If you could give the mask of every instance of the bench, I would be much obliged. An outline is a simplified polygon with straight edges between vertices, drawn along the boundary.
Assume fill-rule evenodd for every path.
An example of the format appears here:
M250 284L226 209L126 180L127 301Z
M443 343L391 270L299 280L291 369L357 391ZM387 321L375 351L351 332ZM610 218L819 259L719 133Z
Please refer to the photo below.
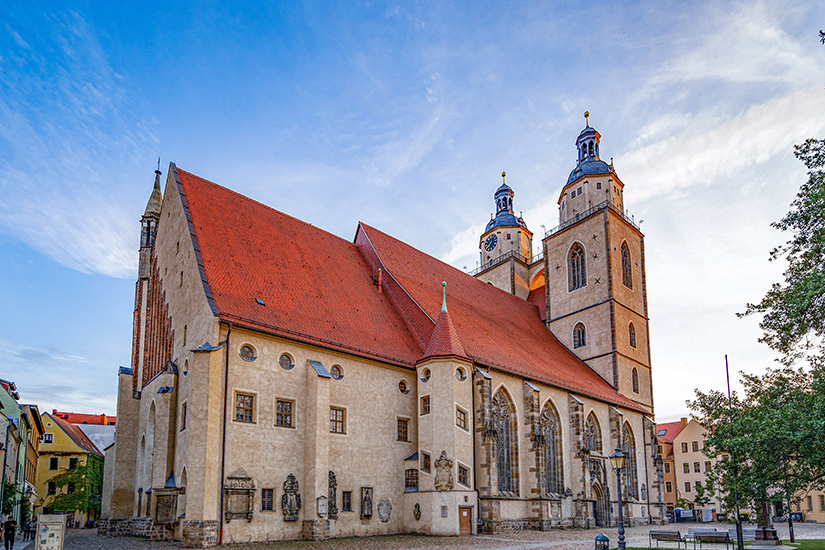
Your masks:
M717 533L718 531L714 528L698 528L692 527L688 529L687 538L692 539L696 534L703 533Z
M720 543L724 542L727 550L732 543L731 537L727 531L715 531L713 532L696 532L694 536L694 550L697 540L700 544L700 550L702 547L702 543L706 542L711 543Z
M742 527L743 537L743 541L754 541L756 533L756 528L746 528ZM736 528L732 528L727 530L732 541L736 540Z
M659 548L659 541L668 542L677 542L677 548L681 548L681 543L685 543L685 548L687 548L687 540L683 537L679 531L663 530L649 530L649 547L652 548L652 542L654 539L657 543L656 547Z

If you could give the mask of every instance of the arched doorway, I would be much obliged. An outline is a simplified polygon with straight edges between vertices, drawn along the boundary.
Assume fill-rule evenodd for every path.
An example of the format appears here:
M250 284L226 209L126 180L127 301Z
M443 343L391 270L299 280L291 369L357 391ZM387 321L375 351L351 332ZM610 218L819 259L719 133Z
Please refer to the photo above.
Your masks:
M606 496L603 490L599 484L594 484L592 488L593 499L593 515L596 527L603 527L608 526L608 509Z

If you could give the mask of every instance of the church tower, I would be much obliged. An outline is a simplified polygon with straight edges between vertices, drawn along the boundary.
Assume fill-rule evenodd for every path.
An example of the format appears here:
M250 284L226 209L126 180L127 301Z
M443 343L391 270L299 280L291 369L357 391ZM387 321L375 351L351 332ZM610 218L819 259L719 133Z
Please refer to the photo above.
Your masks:
M589 123L589 113L585 113L587 124L576 140L577 162L559 196L559 226L547 232L543 242L546 265L546 323L555 336L622 394L642 404L653 407L648 330L648 316L645 277L644 237L635 221L623 209L623 185L613 167L600 159L600 134Z
M488 223L479 241L480 257L480 266L472 273L475 277L522 298L527 299L534 287L543 286L543 281L534 281L535 274L541 267L540 258L535 258L532 252L532 233L521 216L516 217L513 208L514 191L506 184L506 172L502 172L502 184L494 193L496 212Z

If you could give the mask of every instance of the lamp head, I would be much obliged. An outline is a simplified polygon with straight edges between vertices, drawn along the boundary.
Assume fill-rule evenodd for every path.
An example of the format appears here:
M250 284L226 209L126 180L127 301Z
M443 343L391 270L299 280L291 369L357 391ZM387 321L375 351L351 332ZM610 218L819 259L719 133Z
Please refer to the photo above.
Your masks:
M610 455L609 458L613 468L619 470L624 468L626 460L626 455L623 454L620 448L617 447L613 454Z

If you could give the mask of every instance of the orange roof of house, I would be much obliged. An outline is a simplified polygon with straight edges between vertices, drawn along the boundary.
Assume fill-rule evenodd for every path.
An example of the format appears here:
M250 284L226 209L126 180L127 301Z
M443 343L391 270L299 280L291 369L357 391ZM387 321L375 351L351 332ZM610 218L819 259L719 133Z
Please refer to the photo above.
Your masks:
M104 456L103 454L86 435L79 427L57 416L45 412L46 415L50 416L59 427L79 446L88 452L96 454L102 457Z
M111 416L103 414L98 415L92 414L63 412L53 409L52 416L57 416L73 424L116 425L116 416Z
M675 422L657 424L656 427L657 440L672 443L677 435L682 431L682 421L677 421ZM664 430L664 435L657 435Z
M454 326L449 313L446 309L442 309L438 316L428 344L423 356L421 360L436 357L457 357L468 359Z
M432 339L441 303L441 281L447 282L451 327L444 323L434 345L439 353L447 349L455 351L457 341L469 357L481 365L496 368L606 402L645 412L647 408L621 395L561 343L547 330L535 305L478 280L363 223L359 225L355 244L171 165L190 220L194 244L202 266L205 290L214 304L213 311L221 319L245 327L409 367L423 357Z

